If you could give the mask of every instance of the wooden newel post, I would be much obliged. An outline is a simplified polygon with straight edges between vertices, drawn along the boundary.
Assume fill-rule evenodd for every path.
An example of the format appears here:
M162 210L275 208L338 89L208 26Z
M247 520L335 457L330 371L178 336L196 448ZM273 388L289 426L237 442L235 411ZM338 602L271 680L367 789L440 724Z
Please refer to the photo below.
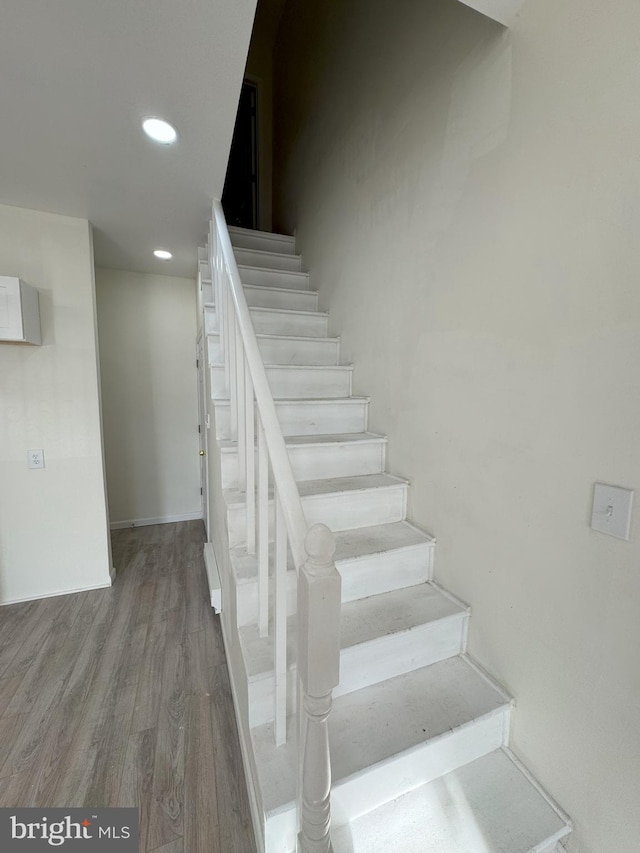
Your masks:
M301 809L298 843L298 853L330 853L330 811L331 769L328 728L328 719L332 704L332 690L339 684L341 579L334 562L335 544L332 532L324 524L316 524L309 529L305 541L307 559L298 575L298 670L302 700L301 704L303 717L300 729L302 734Z

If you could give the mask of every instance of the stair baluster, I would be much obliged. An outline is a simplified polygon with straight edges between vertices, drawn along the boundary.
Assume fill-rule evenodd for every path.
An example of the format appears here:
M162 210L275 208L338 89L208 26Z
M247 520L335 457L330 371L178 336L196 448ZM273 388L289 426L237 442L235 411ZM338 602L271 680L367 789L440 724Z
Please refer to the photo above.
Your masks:
M304 717L302 722L303 760L300 798L302 803L298 848L301 853L328 853L331 849L329 833L331 777L328 725L332 702L332 692L339 682L341 580L334 561L335 541L331 531L324 525L318 524L311 527L304 542L308 557L298 576L298 671Z

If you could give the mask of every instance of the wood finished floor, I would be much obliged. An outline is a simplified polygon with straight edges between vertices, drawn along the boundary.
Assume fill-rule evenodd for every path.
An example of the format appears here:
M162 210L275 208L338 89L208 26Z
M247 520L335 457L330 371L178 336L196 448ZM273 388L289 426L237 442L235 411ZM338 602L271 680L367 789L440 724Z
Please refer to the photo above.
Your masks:
M0 807L136 806L140 809L141 853L254 853L255 847L219 622L208 603L203 558L204 529L200 521L115 531L112 536L116 582L112 588L0 607Z

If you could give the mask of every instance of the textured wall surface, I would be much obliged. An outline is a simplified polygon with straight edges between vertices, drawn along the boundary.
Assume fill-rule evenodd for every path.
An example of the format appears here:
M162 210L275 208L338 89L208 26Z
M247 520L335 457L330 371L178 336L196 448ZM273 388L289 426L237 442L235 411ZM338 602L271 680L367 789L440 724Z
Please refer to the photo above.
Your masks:
M102 451L95 320L95 290L90 225L82 220L0 205L0 274L19 277L39 290L42 347L0 346L0 603L109 585L110 553ZM27 467L27 450L44 449L45 469L33 471Z
M640 642L640 512L636 507L629 543L597 533L588 527L594 481L640 488L640 290L637 283L640 263L640 114L638 110L640 6L628 0L603 5L599 0L528 0L510 31L451 0L401 0L397 3L289 0L275 52L275 226L296 236L334 332L343 334L343 359L355 361L355 393L372 394L371 428L389 434L389 470L412 479L410 517L437 536L436 577L473 607L469 650L516 698L512 747L576 822L570 848L585 853L636 850L640 833L637 793L640 788L640 681L636 650Z
M111 523L171 520L198 515L201 510L198 446L198 413L196 355L196 286L194 280L113 270L98 269L96 275L106 459Z

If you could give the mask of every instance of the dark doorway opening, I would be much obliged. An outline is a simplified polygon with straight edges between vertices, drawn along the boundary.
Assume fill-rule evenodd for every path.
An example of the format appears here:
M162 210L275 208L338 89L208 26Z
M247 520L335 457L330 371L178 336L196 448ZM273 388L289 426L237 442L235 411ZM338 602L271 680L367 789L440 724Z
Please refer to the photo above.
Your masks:
M257 86L245 81L242 87L223 192L222 204L228 224L253 229L258 227L257 215L258 211L258 162L257 139Z

